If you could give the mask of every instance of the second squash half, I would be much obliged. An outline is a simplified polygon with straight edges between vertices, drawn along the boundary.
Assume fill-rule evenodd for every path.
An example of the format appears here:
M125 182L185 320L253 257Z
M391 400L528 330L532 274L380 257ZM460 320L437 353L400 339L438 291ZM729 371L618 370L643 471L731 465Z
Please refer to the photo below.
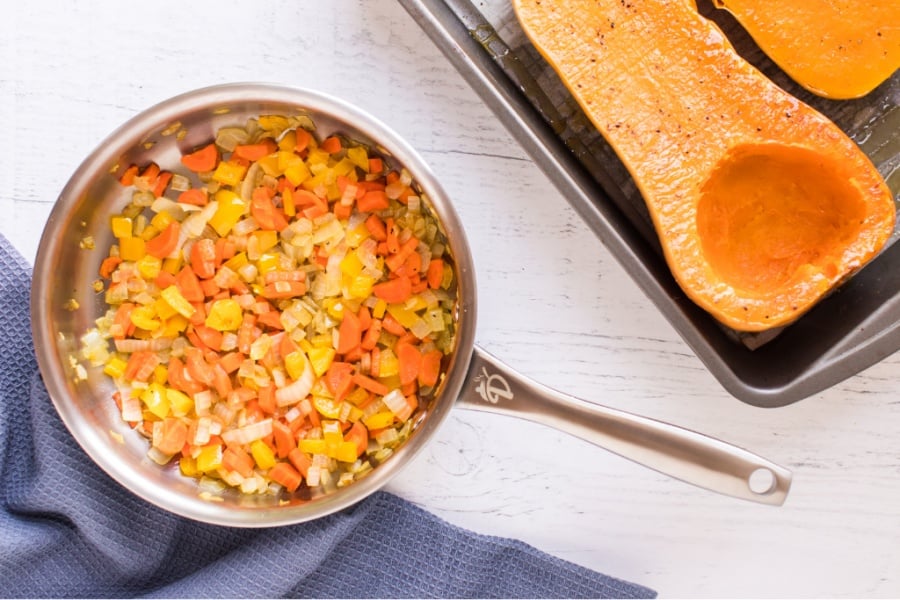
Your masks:
M533 44L554 69L629 170L647 204L670 269L687 296L727 326L740 331L760 331L790 323L878 253L893 232L895 212L894 198L879 173L858 146L826 117L782 90L738 55L716 25L699 14L691 0L513 0L517 17Z

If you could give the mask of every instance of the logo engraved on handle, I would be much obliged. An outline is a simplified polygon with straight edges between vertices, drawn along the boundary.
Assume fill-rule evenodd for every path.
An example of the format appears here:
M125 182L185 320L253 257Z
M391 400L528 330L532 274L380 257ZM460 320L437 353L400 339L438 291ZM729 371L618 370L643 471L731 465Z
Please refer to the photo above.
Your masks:
M489 374L484 366L482 369L482 373L474 378L477 384L476 391L483 400L492 404L497 404L501 400L508 400L513 399L514 395L507 381L502 375L496 374Z

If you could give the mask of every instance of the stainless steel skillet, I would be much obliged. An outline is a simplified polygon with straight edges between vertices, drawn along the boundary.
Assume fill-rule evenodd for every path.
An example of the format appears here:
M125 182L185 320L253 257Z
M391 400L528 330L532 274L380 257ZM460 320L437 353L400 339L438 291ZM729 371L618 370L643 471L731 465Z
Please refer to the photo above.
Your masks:
M475 345L476 295L475 273L464 230L444 190L416 152L380 121L338 99L310 91L274 85L242 83L200 89L167 100L134 117L104 140L73 174L51 212L40 243L34 270L31 311L36 353L48 391L64 423L91 458L112 477L140 497L171 512L200 521L232 526L255 527L282 525L311 520L345 508L384 486L429 440L455 405L525 418L566 431L634 461L697 486L755 502L778 505L784 503L791 481L790 471L740 448L675 426L603 407L556 392L526 379ZM302 114L311 117L320 136L337 132L369 145L410 171L445 233L458 277L457 331L455 349L434 399L424 407L413 435L393 456L359 481L329 493L283 497L226 493L212 497L203 493L195 480L181 476L175 468L163 468L146 458L146 442L123 423L111 399L112 383L98 370L88 370L86 379L76 377L72 357L77 355L79 338L107 308L92 286L105 250L112 241L108 220L127 202L115 176L132 163L176 165L182 152L209 141L221 126L244 124L249 117L264 114Z

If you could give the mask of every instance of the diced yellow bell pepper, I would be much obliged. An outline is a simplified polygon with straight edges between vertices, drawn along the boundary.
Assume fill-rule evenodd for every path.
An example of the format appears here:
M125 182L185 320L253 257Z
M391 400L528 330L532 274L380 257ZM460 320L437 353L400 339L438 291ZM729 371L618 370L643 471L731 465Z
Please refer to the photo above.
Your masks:
M291 130L286 132L278 142L277 145L280 150L285 151L293 152L295 148L297 143L296 132L295 130Z
M267 470L273 467L276 463L276 457L270 446L262 440L256 440L250 444L250 452L259 469Z
M338 163L334 165L333 170L336 176L346 176L355 170L355 165L353 161L347 157L345 157L338 162Z
M359 275L353 279L347 287L347 290L351 297L361 299L367 298L371 295L375 282L375 278L368 275Z
M196 460L190 456L182 456L179 460L179 467L182 474L187 477L196 477L199 473Z
M395 418L393 413L389 411L381 411L363 418L363 424L370 430L375 430L384 428L389 426L393 423Z
M322 439L301 439L298 443L298 448L303 452L310 454L326 454L326 442Z
M298 380L302 376L306 369L307 363L307 359L303 350L298 350L288 354L284 359L285 370L291 379Z
M333 446L343 441L343 435L339 421L330 420L326 420L321 423L323 438L327 446Z
M331 455L332 457L341 462L353 463L357 458L357 447L355 442L351 441L342 441L337 444Z
M159 231L163 231L165 229L175 220L169 212L162 210L154 215L149 223Z
M263 253L256 262L257 269L260 275L264 275L279 268L280 264L280 259L277 254L269 253Z
M365 172L369 172L369 159L367 151L363 146L352 146L346 150L346 156L353 164L357 166Z
M194 408L194 402L192 398L186 394L173 388L166 388L166 398L170 405L173 413L176 416L185 416Z
M125 261L138 261L146 254L145 247L145 241L139 237L128 237L119 240L119 256Z
M175 337L186 330L189 323L189 319L180 314L176 314L166 320L163 326L162 337Z
M202 447L195 459L195 466L197 471L206 473L214 471L222 466L222 448L221 444L210 444Z
M289 127L290 124L287 118L282 115L261 115L257 121L260 127L264 130L272 132L276 134L276 136Z
M413 311L406 309L402 304L389 304L387 307L387 312L406 328L409 328L417 321L418 317Z
M141 400L149 411L159 419L163 419L168 416L170 410L170 406L165 396L165 389L157 383L151 383L148 387L141 395Z
M131 322L138 328L148 331L153 331L160 327L161 321L155 318L156 314L152 305L148 305L146 306L140 306L131 311L130 316Z
M367 400L369 396L369 392L364 388L360 387L357 387L344 399L355 407L358 406Z
M278 236L278 232L271 230L262 230L258 231L251 232L251 239L257 240L254 242L257 246L256 250L260 253L264 253L277 245L279 240Z
M243 180L248 167L240 163L228 161L221 161L218 165L212 175L212 179L224 185L235 187Z
M355 277L361 273L364 266L362 262L355 251L352 250L347 252L345 256L341 261L339 265L341 271L345 274L351 277Z
M241 268L249 264L249 260L247 256L246 252L239 252L223 264L233 271L237 272Z
M159 319L168 320L178 314L179 314L170 304L160 297L155 300L153 304L153 307Z
M116 216L111 218L111 227L113 235L117 238L121 239L133 237L133 222L131 218L123 216Z
M310 165L314 165L319 164L327 165L330 155L326 152L318 148L311 148L307 155L307 161Z
M313 405L318 412L324 417L330 419L336 419L340 416L341 404L337 402L332 398L321 396L314 396L313 401Z
M322 377L328 370L332 363L336 353L334 349L330 347L314 347L308 351L310 363L312 366L313 370L317 377Z
M140 228L136 227L135 232L139 232L138 236L145 241L148 241L156 236L160 233L160 230L153 226L148 224L144 227Z
M148 281L156 278L159 274L162 268L163 261L157 257L147 254L137 261L136 265L141 277Z
M379 377L385 378L399 374L399 361L397 357L390 348L386 348L380 354L380 360Z
M124 360L116 356L110 358L104 366L103 372L107 375L113 378L121 378L124 374L128 363Z
M352 229L351 229L346 232L345 241L349 247L354 249L359 247L365 239L367 239L371 235L363 222Z
M171 274L177 274L181 270L183 261L180 253L179 256L175 258L167 258L163 260L162 269Z
M214 196L217 203L217 208L214 214L210 219L208 224L221 236L226 236L249 208L242 198L232 191L225 189L219 189Z
M164 364L160 364L154 368L153 377L154 382L158 383L161 385L165 385L167 381L168 373L168 369Z
M206 325L218 331L236 331L241 325L243 318L243 310L236 300L229 298L216 300L211 306L205 321Z
M382 299L378 299L375 304L372 310L372 316L379 319L383 318L387 308L387 302Z
M279 154L277 152L264 157L258 160L257 163L266 175L273 177L280 177L284 172L283 168L280 167L279 162Z
M175 285L170 285L170 286L161 291L161 297L176 311L183 316L189 319L194 313L196 309L187 301Z
M310 178L310 171L302 160L292 162L284 168L284 175L292 185L297 186Z
M293 193L290 188L285 188L282 192L282 202L284 211L286 216L290 217L294 217L296 214L296 210L295 203L293 197Z

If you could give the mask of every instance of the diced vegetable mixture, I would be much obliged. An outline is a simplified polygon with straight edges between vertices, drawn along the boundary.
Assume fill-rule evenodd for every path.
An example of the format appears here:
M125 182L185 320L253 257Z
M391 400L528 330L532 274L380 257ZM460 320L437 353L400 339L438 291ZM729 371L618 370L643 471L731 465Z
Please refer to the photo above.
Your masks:
M219 129L214 141L182 156L180 166L132 165L119 177L129 203L109 221L115 241L102 263L97 287L105 294L108 311L82 339L82 357L115 381L114 399L124 420L149 439L149 456L160 465L175 463L184 475L199 478L205 490L216 491L232 487L246 494L296 492L313 496L349 484L386 459L406 439L439 384L453 343L456 283L445 239L408 172L395 169L366 147L335 135L320 140L308 118L265 114L241 126Z

